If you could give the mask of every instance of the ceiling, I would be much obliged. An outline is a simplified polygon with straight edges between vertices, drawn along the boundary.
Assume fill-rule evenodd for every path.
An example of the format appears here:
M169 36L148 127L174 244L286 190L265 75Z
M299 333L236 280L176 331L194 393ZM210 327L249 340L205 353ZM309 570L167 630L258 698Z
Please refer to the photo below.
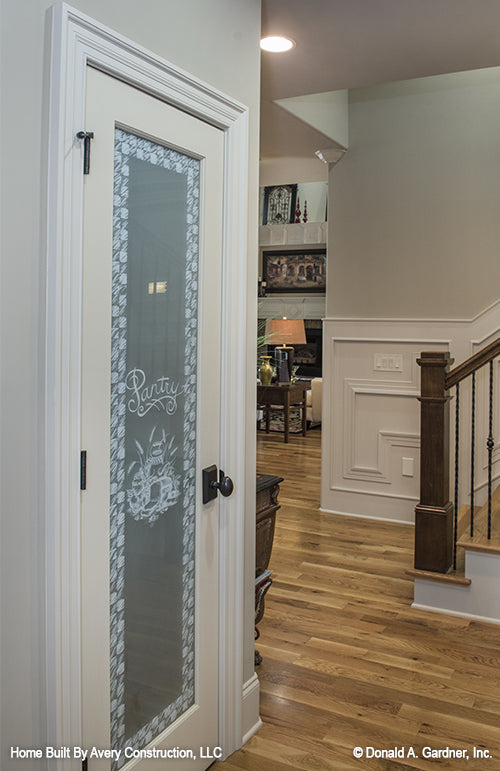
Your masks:
M331 140L275 104L275 100L446 73L500 65L500 0L262 0L262 35L281 34L292 38L297 45L292 51L282 54L262 53L261 142L261 157L312 157L315 151L331 145Z

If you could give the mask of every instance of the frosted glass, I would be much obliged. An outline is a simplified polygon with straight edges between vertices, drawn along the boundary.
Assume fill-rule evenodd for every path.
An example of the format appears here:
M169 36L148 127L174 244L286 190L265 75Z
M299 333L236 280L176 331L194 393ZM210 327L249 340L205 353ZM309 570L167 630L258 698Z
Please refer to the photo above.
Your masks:
M111 529L110 533L111 597L111 743L117 750L127 744L141 749L194 703L194 623L195 487L198 229L199 213L199 162L193 158L117 128L115 140L111 406Z

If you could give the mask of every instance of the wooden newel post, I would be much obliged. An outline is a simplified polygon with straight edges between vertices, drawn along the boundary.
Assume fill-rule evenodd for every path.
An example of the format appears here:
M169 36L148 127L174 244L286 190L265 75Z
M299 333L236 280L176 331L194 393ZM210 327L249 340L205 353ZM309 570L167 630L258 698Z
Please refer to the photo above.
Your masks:
M449 500L449 397L446 392L445 385L446 374L452 362L449 353L423 352L417 362L421 368L421 444L420 501L415 510L415 569L443 573L451 569L453 558L453 505Z

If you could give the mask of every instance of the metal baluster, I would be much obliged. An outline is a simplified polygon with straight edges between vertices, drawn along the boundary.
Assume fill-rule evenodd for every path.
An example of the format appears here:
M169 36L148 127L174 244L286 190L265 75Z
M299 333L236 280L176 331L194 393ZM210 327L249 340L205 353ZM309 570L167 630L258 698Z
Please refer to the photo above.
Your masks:
M476 373L472 372L472 403L471 426L471 485L470 502L470 536L473 537L474 533L474 515L475 493L474 485L475 471L475 413L476 385Z
M491 519L492 497L492 465L493 451L495 443L493 437L493 359L490 363L489 394L489 433L487 442L488 454L488 539L491 539Z
M457 382L456 389L456 399L455 422L455 496L454 519L454 541L453 564L453 569L456 570L457 547L458 531L458 516L459 494L459 418L460 396L460 384Z

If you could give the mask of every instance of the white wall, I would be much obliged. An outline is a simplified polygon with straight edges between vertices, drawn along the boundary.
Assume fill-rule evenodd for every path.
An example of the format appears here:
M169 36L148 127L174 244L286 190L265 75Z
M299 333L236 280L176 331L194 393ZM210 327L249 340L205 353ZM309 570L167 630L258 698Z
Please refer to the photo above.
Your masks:
M47 138L44 133L47 104L47 43L46 14L50 0L1 0L1 93L2 179L1 317L1 493L2 534L0 559L2 636L1 641L1 768L10 768L5 749L13 745L32 747L45 746L44 671L44 580L43 459L40 455L40 441L43 434L43 359L42 355L44 276L43 220ZM260 0L186 0L180 5L172 0L75 0L71 4L250 107L250 140L249 223L255 223L248 236L248 281L250 304L248 367L254 383L254 331L257 240ZM247 630L244 681L253 675L253 596L246 597ZM250 586L253 579L254 495L249 495L246 571ZM250 388L248 416L248 477L255 477L253 394Z
M410 521L419 495L419 404L420 372L415 360L422 350L449 350L458 364L500 334L500 262L498 258L500 181L497 169L500 152L500 67L353 90L350 94L350 147L342 160L330 169L327 313L324 338L324 390L322 507L328 511ZM375 355L394 356L398 368L377 369ZM484 480L484 457L480 459L476 484L481 490ZM407 458L405 472L413 460L413 477L403 473L403 458Z

